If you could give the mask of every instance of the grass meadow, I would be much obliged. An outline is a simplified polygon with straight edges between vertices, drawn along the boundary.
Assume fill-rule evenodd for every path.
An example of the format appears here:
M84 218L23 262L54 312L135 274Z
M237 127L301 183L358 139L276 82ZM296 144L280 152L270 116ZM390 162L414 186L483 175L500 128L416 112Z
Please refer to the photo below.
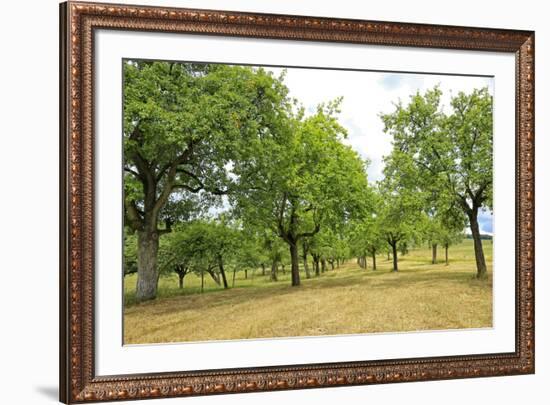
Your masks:
M406 255L399 255L399 273L391 272L391 262L385 254L377 257L377 270L373 272L370 260L367 269L361 269L352 258L338 268L309 279L302 273L302 286L291 288L289 265L285 275L279 272L279 282L269 281L269 275L261 276L260 269L249 273L245 280L243 271L237 272L235 287L225 290L206 276L204 293L200 294L200 278L192 274L185 276L185 289L179 289L177 275L160 278L157 300L137 304L135 300L136 275L125 276L125 292L124 340L126 344L154 343L326 335L492 327L492 244L490 240L483 241L489 276L486 280L475 279L476 269L472 240L465 239L462 243L449 248L449 266L444 263L444 249L439 249L439 263L431 265L431 251L428 247L413 249ZM228 269L229 282L231 286L232 269Z

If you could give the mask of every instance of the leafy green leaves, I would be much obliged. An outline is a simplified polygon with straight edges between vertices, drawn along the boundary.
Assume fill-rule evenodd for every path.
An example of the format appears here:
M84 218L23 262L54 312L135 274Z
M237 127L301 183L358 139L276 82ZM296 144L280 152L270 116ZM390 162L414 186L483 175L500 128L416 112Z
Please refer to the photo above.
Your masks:
M391 155L387 160L386 176L399 176L401 180L417 184L418 188L432 197L431 205L447 206L458 203L465 211L480 207L492 208L492 150L493 144L492 121L492 98L487 88L475 90L470 94L460 93L451 99L450 112L445 112L441 103L441 91L436 87L423 95L415 94L406 107L398 103L394 112L382 116L385 126L385 131L394 138L394 148Z

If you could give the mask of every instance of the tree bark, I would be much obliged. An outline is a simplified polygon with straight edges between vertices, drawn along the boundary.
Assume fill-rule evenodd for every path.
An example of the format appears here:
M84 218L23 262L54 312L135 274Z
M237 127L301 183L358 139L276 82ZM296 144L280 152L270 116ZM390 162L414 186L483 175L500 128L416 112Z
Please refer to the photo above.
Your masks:
M218 286L220 285L220 280L216 273L214 272L212 268L209 268L206 270L207 272Z
M270 277L271 281L278 281L277 276L277 261L275 260L274 259L272 263Z
M436 264L437 260L437 244L432 244L432 264Z
M221 274L223 283L224 289L228 289L228 285L226 277L226 275L223 264L223 261L221 257L219 257L218 261L218 265L220 273Z
M390 244L392 248L393 262L393 271L396 272L398 271L398 262L397 247L397 243L398 242L394 241L390 243Z
M303 251L303 261L306 278L309 279L311 278L307 257L308 255L306 242L305 244L305 240L302 245Z
M327 259L323 258L321 260L322 269L321 267L321 272L323 273L327 270L326 265L326 260Z
M470 224L470 228L472 233L472 237L474 242L474 248L476 260L477 274L477 278L485 278L487 275L487 270L484 255L478 221L477 220L477 208L469 215Z
M449 264L448 257L448 250L449 244L447 244L449 243L445 244L445 260L447 266Z
M148 300L155 299L157 294L158 275L157 262L159 244L158 233L153 231L138 231L138 273L136 291L136 300L140 302Z
M311 278L311 274L309 271L309 265L307 261L307 252L308 251L304 250L304 254L303 258L304 264L304 269L306 272L306 278Z
M319 258L317 255L312 255L313 259L313 263L315 271L315 276L319 276L320 275Z
M377 270L376 265L376 252L373 250L371 253L373 265L373 271Z
M262 272L262 276L265 276L266 274L265 268L265 264L263 263L261 263Z
M184 279L185 273L181 272L178 273L179 283L179 288L182 289L183 289L184 285Z
M291 259L291 286L298 286L300 285L299 262L298 247L296 242L289 242L290 253Z

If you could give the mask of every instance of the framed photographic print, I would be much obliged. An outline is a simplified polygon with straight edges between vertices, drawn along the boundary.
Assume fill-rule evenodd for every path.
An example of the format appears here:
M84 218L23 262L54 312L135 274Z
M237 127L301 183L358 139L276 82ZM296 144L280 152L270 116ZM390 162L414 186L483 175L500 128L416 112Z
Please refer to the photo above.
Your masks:
M61 184L60 400L67 403L151 398L522 374L534 373L534 32L310 17L90 3L70 2L60 4Z

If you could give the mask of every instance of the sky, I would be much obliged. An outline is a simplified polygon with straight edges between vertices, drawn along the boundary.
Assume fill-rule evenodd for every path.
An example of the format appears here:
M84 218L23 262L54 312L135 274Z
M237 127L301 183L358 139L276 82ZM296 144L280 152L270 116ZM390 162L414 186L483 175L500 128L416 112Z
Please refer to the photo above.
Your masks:
M348 135L344 142L349 145L363 157L369 159L370 164L367 170L369 182L374 182L383 179L383 157L391 151L391 137L383 132L383 124L379 114L394 112L394 104L400 100L405 103L418 91L422 93L438 84L442 92L442 107L448 111L450 98L462 91L469 93L475 88L489 87L490 94L494 94L494 79L485 77L433 75L429 74L395 73L299 68L287 68L284 81L290 92L290 96L298 99L308 113L314 113L318 104L343 97L339 121L348 130ZM481 212L478 218L482 233L492 233L493 220L491 212ZM283 68L265 67L277 76L282 73Z

